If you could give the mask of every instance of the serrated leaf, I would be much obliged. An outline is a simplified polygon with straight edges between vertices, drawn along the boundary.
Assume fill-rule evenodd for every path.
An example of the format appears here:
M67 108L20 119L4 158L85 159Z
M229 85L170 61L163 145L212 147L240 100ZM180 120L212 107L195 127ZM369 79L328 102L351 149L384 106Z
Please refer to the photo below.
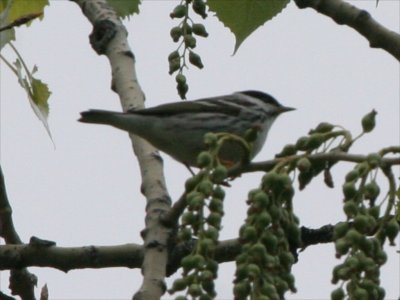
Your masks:
M49 5L48 0L9 0L9 10L4 17L4 22L10 23L24 16L32 14L42 14L41 19L43 18L43 14L45 6ZM1 14L4 11L0 11Z
M32 72L24 76L24 71L28 72L23 66L23 62L18 58L14 64L16 68L19 83L25 90L28 96L29 102L34 112L39 119L43 124L48 134L52 141L53 141L48 122L48 118L49 110L48 100L51 94L49 90L47 85L40 80L33 77ZM34 71L36 71L38 67L34 66Z
M140 0L107 0L107 1L114 9L118 16L123 18L128 17L136 13L139 13L139 10Z
M48 4L48 0L34 0L36 1L28 0L0 0L0 28L4 26L8 25L27 16L34 14L39 15L43 18L43 14L44 8ZM15 40L15 32L14 28L12 28L7 30L0 32L0 51L4 46L4 45L13 40ZM27 27L32 22L27 22Z
M224 25L230 29L235 36L236 42L234 52L235 53L246 38L259 27L263 25L266 22L270 20L284 9L290 1L288 0L208 0L207 3L211 11L215 12L216 16Z
M49 98L51 93L50 92L47 85L40 80L35 78L32 78L31 87L32 85L32 98L33 102L37 105L39 109L46 117L47 118L49 110L48 101Z

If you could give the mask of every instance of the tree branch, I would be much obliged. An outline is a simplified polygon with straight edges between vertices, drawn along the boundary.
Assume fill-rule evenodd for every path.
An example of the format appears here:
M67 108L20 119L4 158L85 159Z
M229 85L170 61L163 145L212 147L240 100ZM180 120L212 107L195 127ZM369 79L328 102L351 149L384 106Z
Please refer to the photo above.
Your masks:
M334 225L329 225L329 224L316 229L312 229L302 226L301 229L301 234L302 240L301 249L304 249L309 246L324 243L329 243L333 241L333 233ZM238 239L230 239L219 242L215 250L215 254L214 258L218 263L222 263L235 261L236 257L241 253L241 245ZM178 245L171 254L167 275L169 276L173 274L180 268L180 262L183 257L191 253L196 245L196 241L195 240ZM293 251L297 251L297 249L293 249Z
M157 150L146 141L134 135L130 135L134 151L137 157L141 171L142 181L141 190L147 201L145 222L146 227L141 234L144 240L145 248L142 270L143 276L143 283L133 299L157 300L165 293L164 283L168 254L167 244L171 233L171 229L161 224L160 218L170 207L171 201L167 191L162 166L162 160ZM105 54L109 60L112 71L112 88L119 96L124 111L144 107L144 95L139 85L135 68L135 58L129 46L127 39L127 31L115 12L109 5L106 0L71 0L80 6L84 15L88 18L93 25L93 31L90 37L90 41L95 51L99 54Z
M12 209L9 203L7 194L6 189L4 177L1 166L0 167L0 236L4 239L7 244L21 244L22 242L20 238L15 229L12 218Z
M5 240L6 244L22 244L21 240L15 229L12 218L12 209L9 203L6 188L4 177L1 166L0 167L0 236ZM13 295L19 295L23 299L35 299L34 289L37 283L37 277L24 268L12 269L11 267L10 285L9 285Z
M328 224L321 227L317 229L313 229L302 226L301 229L302 244L301 245L302 249L304 249L309 246L324 243L329 243L333 241L333 231L335 226L333 225Z
M303 249L309 246L324 243L329 243L333 241L333 233L334 225L327 224L317 229L312 229L307 227L301 226L301 235L302 241L301 248ZM221 241L218 245L216 249L215 255L215 259L220 263L226 262L233 261L240 252L241 251L240 246L238 239L232 239L230 240Z
M319 153L306 156L312 162L317 162L324 161L334 163L340 161L359 163L367 159L367 155L355 154L351 154L343 152L330 152L326 153ZM288 159L288 157L283 157L261 162L251 163L247 165L237 169L231 170L232 174L236 175L236 174L253 172L258 171L268 172L277 164L283 161ZM381 162L385 165L400 165L400 157L383 157ZM297 159L302 157L305 155L295 155L290 157L292 159Z
M136 244L129 244L113 246L94 246L74 247L40 246L33 244L23 244L21 245L6 245L0 246L0 269L3 270L13 268L18 268L30 266L43 267L51 267L59 270L65 272L75 269L92 268L124 267L133 268L140 268L143 261L144 247Z
M370 14L367 11L359 9L352 5L341 0L295 0L295 2L300 9L308 8L312 8L321 13L333 19L337 23L341 25L346 25L353 28L368 40L371 48L380 48L393 55L396 59L400 61L400 36L399 34L384 27L372 18Z
M186 196L186 190L180 197L172 206L170 210L164 215L163 215L161 220L165 226L167 226L171 227L176 226L181 215L185 209L187 205Z
M92 269L114 267L140 268L143 262L145 250L143 246L135 244L130 244L111 246L94 246L72 247L44 246L36 244L22 244L20 245L6 245L0 246L0 270L15 268L32 267L50 267L65 272L75 269L94 268ZM318 229L301 228L302 239L303 241L302 248L312 245L322 243L328 243L332 241L333 225L326 225ZM220 241L215 251L215 260L220 263L234 261L236 257L241 251L241 247L238 239L229 239L231 240ZM168 272L168 276L174 273L180 266L181 259L192 251L196 244L195 240L180 244L173 248L169 261Z

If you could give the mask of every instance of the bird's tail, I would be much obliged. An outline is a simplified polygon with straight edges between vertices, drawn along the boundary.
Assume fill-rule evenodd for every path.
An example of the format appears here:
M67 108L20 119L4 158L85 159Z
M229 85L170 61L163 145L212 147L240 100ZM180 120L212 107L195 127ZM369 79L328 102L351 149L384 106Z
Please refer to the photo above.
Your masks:
M120 116L124 114L123 113L110 111L93 109L87 111L81 112L81 116L78 120L79 122L88 123L101 124L105 124L115 126L119 123Z
M145 122L141 122L140 117L132 113L126 113L110 111L93 109L87 111L81 112L81 118L77 120L84 123L101 124L110 125L137 135L141 136L142 131L144 130L146 131L147 126Z

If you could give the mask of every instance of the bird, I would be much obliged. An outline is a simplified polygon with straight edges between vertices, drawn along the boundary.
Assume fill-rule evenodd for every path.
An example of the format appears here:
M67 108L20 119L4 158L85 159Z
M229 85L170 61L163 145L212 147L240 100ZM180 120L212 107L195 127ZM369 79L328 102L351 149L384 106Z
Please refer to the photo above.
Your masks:
M294 110L294 108L281 105L275 98L264 92L253 90L246 90L227 95L217 96L189 101L183 101L163 104L154 107L118 112L93 109L81 112L80 122L87 123L110 125L138 136L146 140L155 147L180 162L187 166L198 167L197 158L198 154L207 149L203 139L206 133L226 133L235 135L243 138L249 129L256 129L257 134L248 156L250 160L261 150L266 140L269 131L276 118L282 113ZM244 153L243 146L229 140L220 150L221 161L233 163L242 161Z

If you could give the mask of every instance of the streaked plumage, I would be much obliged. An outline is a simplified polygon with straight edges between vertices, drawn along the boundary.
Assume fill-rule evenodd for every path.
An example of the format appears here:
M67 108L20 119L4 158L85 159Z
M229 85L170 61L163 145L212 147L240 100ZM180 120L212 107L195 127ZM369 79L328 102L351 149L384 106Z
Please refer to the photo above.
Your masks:
M160 105L155 107L121 113L101 110L91 110L82 112L79 121L87 123L107 124L129 132L144 138L160 150L168 154L177 160L191 166L195 166L197 155L205 148L203 140L204 135L209 132L227 132L242 136L251 128L257 128L259 133L253 149L252 158L260 151L266 139L269 129L276 118L280 113L292 110L292 108L284 107L271 96L260 91L243 91L228 95L191 101L184 101ZM240 150L237 145L230 144L222 150L222 156L223 160L238 161L241 157Z

